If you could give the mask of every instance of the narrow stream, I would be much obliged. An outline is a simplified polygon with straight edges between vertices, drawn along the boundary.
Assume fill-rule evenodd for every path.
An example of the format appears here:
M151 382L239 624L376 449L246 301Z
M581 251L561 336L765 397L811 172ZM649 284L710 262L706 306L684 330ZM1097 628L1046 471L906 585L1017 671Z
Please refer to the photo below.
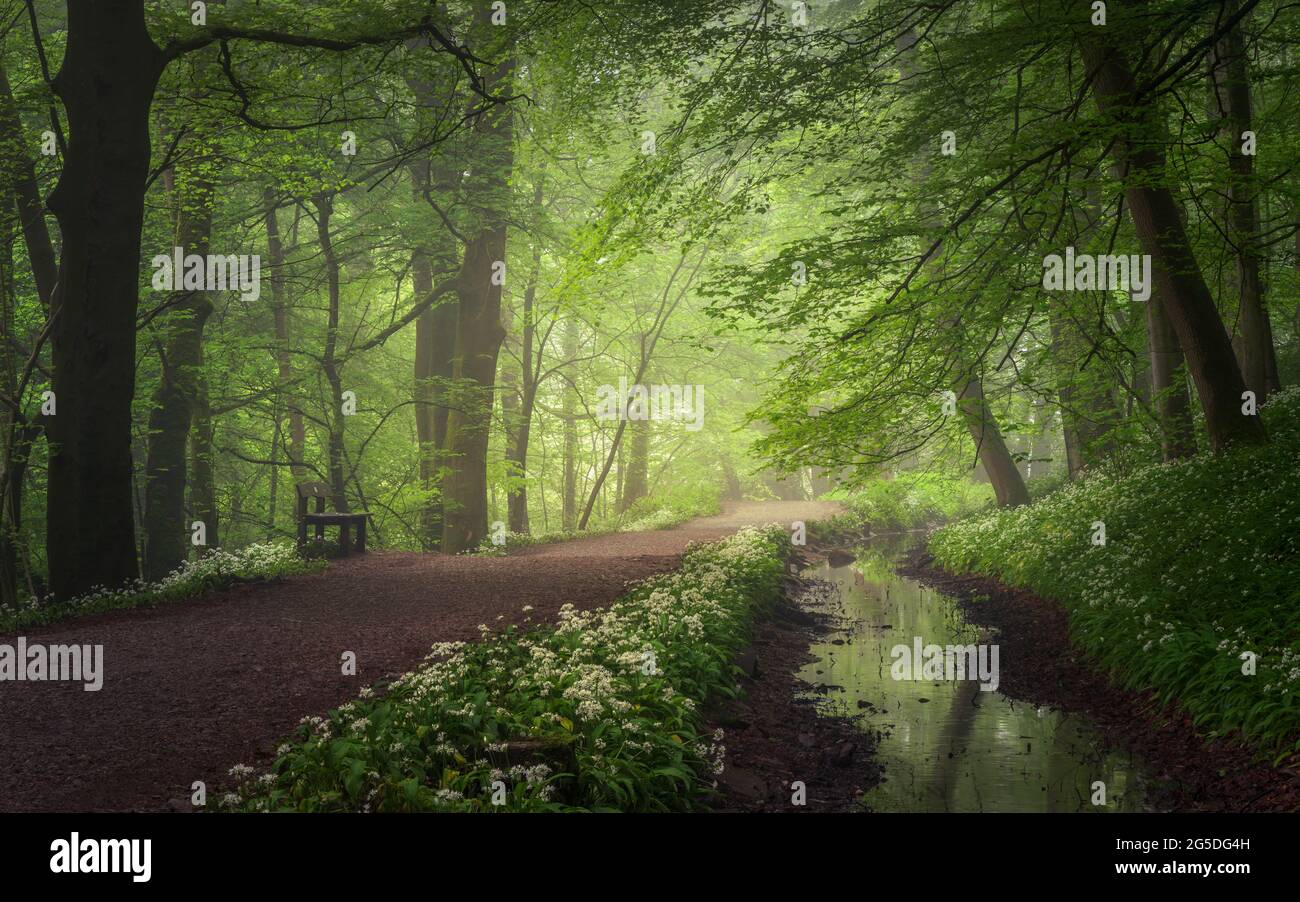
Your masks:
M864 730L880 734L877 755L884 769L884 782L863 796L865 804L877 811L1025 812L1142 810L1143 782L1140 763L1127 754L1104 750L1091 725L1079 718L1017 702L996 691L982 691L977 679L894 679L895 646L933 645L995 645L998 637L966 623L954 601L893 572L892 565L918 537L878 536L856 551L857 561L837 568L824 563L808 568L803 574L833 584L835 591L809 593L804 604L834 616L841 626L810 649L816 658L799 673L822 711L856 719ZM1093 804L1095 781L1105 784L1105 806Z

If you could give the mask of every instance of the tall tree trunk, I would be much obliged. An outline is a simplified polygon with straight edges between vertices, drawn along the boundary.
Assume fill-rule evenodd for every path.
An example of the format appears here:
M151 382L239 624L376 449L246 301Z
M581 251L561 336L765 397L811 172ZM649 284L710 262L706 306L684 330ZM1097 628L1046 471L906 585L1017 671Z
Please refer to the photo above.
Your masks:
M275 191L268 186L264 192L265 221L268 243L269 280L272 298L276 346L277 375L279 383L276 418L280 422L281 410L287 410L289 429L286 445L291 473L295 480L302 480L306 474L304 463L306 429L294 377L289 318L289 303L286 285L285 253L279 227Z
M1261 276L1258 245L1259 221L1253 174L1253 156L1243 152L1243 134L1253 128L1250 77L1242 30L1239 22L1218 41L1212 57L1212 80L1218 112L1225 122L1220 134L1227 141L1229 169L1228 192L1228 236L1235 249L1236 265L1236 287L1239 297L1234 348L1246 388L1253 390L1261 401L1278 388L1275 384L1277 371ZM1239 0L1228 0L1221 13L1230 17L1238 13Z
M439 476L442 452L445 448L448 411L445 401L452 375L455 346L457 307L452 302L442 301L420 313L416 320L416 339L413 392L419 457L419 473L423 495L419 516L419 536L423 549L430 550L441 547L443 509ZM434 266L453 266L456 252L450 236L438 234L414 251L412 261L413 290L417 301L434 291ZM430 184L434 171L428 160L416 160L410 166L414 196L422 201L431 189L449 193L454 187L457 178L449 164L442 164L437 171L437 185ZM422 104L431 105L432 90L423 83L411 82Z
M426 551L440 543L441 506L436 498L437 444L435 436L435 355L434 344L437 333L435 322L438 308L423 312L416 320L416 336L413 391L418 452L418 470L423 499L420 506L420 543ZM425 296L433 290L432 264L424 250L416 250L412 259L412 279L415 298Z
M577 391L572 379L567 379L562 398L563 443L562 464L563 475L562 494L562 529L570 532L576 527L577 515L577 459L578 449L576 405ZM566 319L563 337L563 352L566 364L570 364L577 358L579 341L579 322L574 316Z
M132 503L131 407L134 394L136 322L144 191L150 159L149 108L165 59L147 34L143 3L134 0L69 0L66 55L53 85L66 110L69 128L68 149L61 177L48 202L62 229L62 255L51 314L58 318L52 333L56 415L48 419L50 443L47 543L51 588L59 601L86 593L95 586L117 587L137 576Z
M159 347L160 372L150 411L145 470L145 502L142 526L145 535L144 574L147 580L158 581L185 562L191 542L190 524L185 522L185 498L187 482L187 445L198 399L202 372L202 339L204 326L214 308L203 290L177 291L172 299L174 305L163 321L163 339ZM214 187L211 175L212 158L200 148L195 163L165 174L175 213L174 245L188 254L206 255L210 252ZM194 519L204 524L207 547L217 547L215 511L202 511L194 503ZM196 503L204 494L195 477L190 484L192 498Z
M1057 394L1062 421L1063 439L1066 456L1068 478L1075 479L1085 467L1082 440L1079 429L1074 368L1065 362L1070 360L1066 327L1059 315L1049 308L1049 325L1051 332L1053 358L1060 381Z
M506 226L510 173L513 167L512 110L509 105L490 106L480 112L474 131L479 137L482 156L476 163L471 186L481 198L478 208L480 225L466 246L459 279L455 350L453 368L455 401L449 404L446 440L446 474L443 479L443 552L456 553L475 547L488 535L487 456L498 354L505 335L501 322L502 283L494 277L506 260ZM497 66L487 81L489 91L504 87L512 78L514 59L510 56Z
M531 422L534 410L541 364L541 348L537 349L536 360L534 353L536 334L535 312L536 296L541 270L542 244L539 236L534 236L532 258L523 300L523 320L521 332L521 380L518 409L513 427L513 437L508 442L507 458L513 465L513 470L521 481L510 489L508 496L508 516L510 531L521 534L529 533L527 478L528 474L528 454L531 435ZM535 183L532 208L540 219L543 197L543 175L539 173Z
M448 408L445 403L454 367L457 305L442 301L417 317L413 391L422 496L419 512L419 539L425 551L442 547L443 507L440 470L445 460ZM453 267L459 252L459 243L451 233L438 231L414 250L412 270L416 302L434 289L434 266ZM461 168L451 159L439 158L436 170L429 159L414 160L410 166L413 194L417 200L435 204L451 194L462 179ZM432 82L408 75L406 81L420 108L429 111L435 123L459 101L459 85L453 86L447 96L440 98ZM412 49L429 46L425 37L408 42Z
M1159 144L1139 143L1129 134L1119 144L1126 175L1125 196L1142 248L1152 258L1153 280L1184 353L1202 405L1212 448L1216 453L1235 443L1262 443L1268 441L1258 416L1243 415L1241 408L1244 383L1228 338L1183 226L1176 199L1165 183L1165 152ZM1129 124L1147 125L1146 134L1160 134L1151 120L1154 110L1148 98L1137 98L1134 77L1117 49L1108 44L1087 39L1081 47L1100 110Z
M520 417L520 380L518 372L508 366L503 366L499 375L501 409L504 438L504 458L508 478L512 480L522 476L522 469L519 463ZM514 519L516 515L518 506L514 487L510 485L507 489L507 522L511 531L515 531ZM505 344L510 344L508 335Z
M1162 457L1166 461L1192 456L1196 451L1196 439L1182 352L1157 290L1153 291L1146 304L1146 321L1152 397L1155 406L1161 437Z
M344 469L345 416L342 409L344 404L340 361L336 358L340 318L340 271L330 232L333 205L330 195L320 193L314 200L319 241L327 278L328 292L327 334L322 361L322 369L330 390L330 410L326 419L328 424L327 463L332 502L336 511L345 512L349 510Z
M1069 478L1074 479L1085 469L1105 458L1114 449L1108 435L1119 419L1119 409L1105 381L1094 372L1081 369L1090 342L1076 324L1050 307L1048 317L1052 340L1052 355L1059 382L1057 396L1061 412Z
M190 465L190 499L196 520L206 525L206 545L197 549L200 557L220 545L220 537L215 482L213 444L214 428L206 378L203 372L203 348L200 341L197 348L197 356L192 428L189 439Z
M1028 503L1029 495L1020 471L1008 450L995 418L985 398L981 382L977 379L970 379L958 394L957 407L976 445L980 459L994 489L998 507L1010 507Z
M0 184L13 191L17 204L17 212L25 242L39 298L42 305L48 312L57 277L57 268L54 251L44 213L44 205L40 197L33 159L23 151L27 144L27 136L22 124L15 104L2 57L0 57L0 145L5 151L0 161Z
M0 462L0 485L3 489L4 504L0 508L0 604L13 605L17 599L17 548L21 540L21 478L13 480L17 456L16 442L17 426L23 417L21 411L0 403L0 440L3 444ZM16 297L13 253L17 223L16 207L4 196L0 201L0 338L0 391L18 403L17 392L19 366L15 359L17 353L14 342L10 340L14 333ZM0 188L9 188L7 180L0 176ZM16 482L18 486L17 498L12 492L11 486Z
M648 472L650 437L651 433L649 420L639 420L631 423L628 460L617 510L621 514L648 494Z

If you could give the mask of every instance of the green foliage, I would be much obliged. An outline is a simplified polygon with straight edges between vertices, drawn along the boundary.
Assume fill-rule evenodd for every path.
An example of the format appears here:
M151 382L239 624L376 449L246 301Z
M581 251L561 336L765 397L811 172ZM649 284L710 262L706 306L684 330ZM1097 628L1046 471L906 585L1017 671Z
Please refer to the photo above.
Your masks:
M491 556L502 555L513 549L623 532L632 532L669 529L699 517L710 516L719 512L721 506L717 489L705 486L689 486L668 496L653 496L641 499L608 524L581 531L561 531L525 534L509 531L504 534L504 544L495 544L490 535L471 553Z
M259 776L243 764L231 770L240 787L224 799L225 806L247 811L539 811L571 809L641 811L688 810L701 806L722 763L721 734L705 735L699 707L707 698L735 693L734 655L744 647L754 615L779 592L788 541L782 529L745 530L721 542L692 547L679 570L641 582L607 610L562 610L559 624L521 633L512 627L497 635L482 626L483 642L435 645L428 664L394 682L382 699L363 689L362 697L320 717L305 718L294 740L282 746L270 772ZM503 803L491 804L494 781L505 784Z
M191 598L209 591L224 589L238 584L270 580L319 569L323 563L301 560L292 544L285 543L255 543L235 551L215 549L202 557L186 563L160 581L151 584L142 579L115 590L99 589L87 595L61 602L49 595L44 603L26 602L11 606L0 606L0 632L11 632L35 625L53 623L76 616L113 610L148 606Z
M938 473L904 473L893 479L878 479L867 483L842 501L848 511L812 526L814 536L825 539L836 535L858 533L868 530L873 533L918 529L967 515L993 502L993 494L990 485L973 483L962 476Z
M1068 610L1073 640L1128 688L1151 691L1164 703L1181 705L1211 737L1237 733L1266 751L1285 754L1300 747L1300 487L1300 388L1277 394L1261 412L1273 438L1272 446L1151 466L1121 476L1105 468L1026 507L987 513L941 529L930 542L935 558L948 570L980 572L1060 601ZM1243 675L1243 653L1257 654L1257 675ZM1106 545L1093 544L1094 522L1104 522Z

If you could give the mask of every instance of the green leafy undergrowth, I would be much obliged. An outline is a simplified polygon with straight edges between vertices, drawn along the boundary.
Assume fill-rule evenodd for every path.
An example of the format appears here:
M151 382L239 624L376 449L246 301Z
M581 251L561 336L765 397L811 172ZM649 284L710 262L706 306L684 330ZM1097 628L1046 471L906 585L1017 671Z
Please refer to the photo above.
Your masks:
M199 559L187 562L159 581L150 583L141 578L115 590L98 589L79 597L63 601L48 597L40 603L30 600L11 606L0 606L0 633L11 632L35 625L54 623L71 617L119 609L139 607L191 598L211 590L223 589L244 582L272 579L322 568L325 563L302 560L290 543L257 543L232 551L213 549Z
M812 531L815 538L823 541L870 532L874 533L893 532L921 528L974 512L991 503L993 496L991 486L969 482L965 477L931 473L903 473L894 478L872 481L845 498L839 499L846 509L843 513L819 523Z
M731 660L746 644L753 618L778 595L789 544L784 530L748 528L718 543L691 546L679 570L640 582L607 609L579 611L566 604L558 623L519 633L512 627L498 634L482 626L482 642L437 645L424 666L394 682L381 698L364 689L360 698L322 716L305 718L293 739L282 746L269 772L259 775L245 764L233 768L238 787L222 799L224 807L248 811L513 811L582 810L662 811L697 808L707 799L722 762L721 734L707 734L699 709L708 698L735 695L737 670Z
M933 535L930 547L937 561L949 571L983 573L1060 601L1068 610L1073 639L1127 688L1153 691L1163 702L1181 704L1210 737L1235 733L1269 753L1285 757L1300 746L1300 522L1300 389L1289 389L1262 409L1272 444L1148 467L1123 475L1102 471L1069 485L1028 506L986 513L948 526Z

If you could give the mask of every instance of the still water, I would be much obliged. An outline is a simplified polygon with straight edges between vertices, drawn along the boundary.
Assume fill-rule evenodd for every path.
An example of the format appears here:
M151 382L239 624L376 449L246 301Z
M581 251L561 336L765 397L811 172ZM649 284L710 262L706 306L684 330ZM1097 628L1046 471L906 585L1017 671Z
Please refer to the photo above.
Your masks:
M996 691L980 691L977 680L896 680L890 673L895 645L912 647L916 636L923 645L994 644L997 636L965 622L954 601L894 573L891 566L916 538L907 536L880 536L855 551L857 561L837 568L823 562L803 572L835 587L806 595L804 605L832 615L839 627L811 648L815 659L799 673L823 712L854 718L865 731L879 734L877 756L884 770L884 782L864 795L864 804L877 811L1026 812L1142 810L1143 782L1140 762L1126 753L1104 749L1088 723L1077 717L1017 702ZM1105 783L1105 806L1093 805L1095 781Z

